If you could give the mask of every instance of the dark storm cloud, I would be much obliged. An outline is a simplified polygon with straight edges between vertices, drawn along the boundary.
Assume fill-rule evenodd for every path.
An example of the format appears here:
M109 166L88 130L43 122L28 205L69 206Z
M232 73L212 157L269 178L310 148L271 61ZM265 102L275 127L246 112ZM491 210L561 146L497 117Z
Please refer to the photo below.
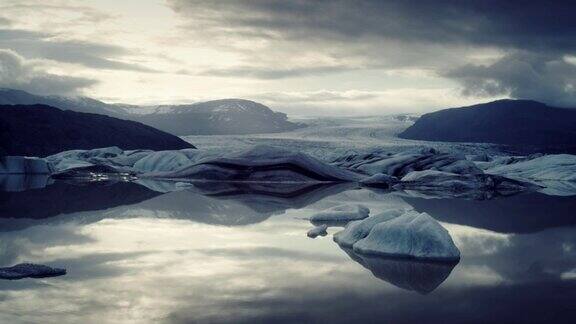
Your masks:
M509 95L515 98L533 99L561 106L569 106L576 103L576 65L569 63L561 57L529 53L515 53L507 56L490 65L465 65L446 72L446 76L459 81L463 86L463 94L471 96L490 96Z
M347 40L362 37L389 38L407 41L474 44L475 45L547 50L570 51L576 49L576 42L572 41L576 33L576 23L574 17L576 2L502 1L487 0L483 1L474 1L366 0L351 1L343 0L290 1L248 0L225 1L177 0L169 0L170 4L175 11L191 15L205 22L212 20L218 25L267 32L279 32L281 36L332 37L336 39Z
M273 43L270 47L291 42L299 43L302 51L315 51L325 53L332 48L339 47L341 51L331 57L342 59L352 55L362 55L371 63L365 66L383 64L391 68L396 67L417 66L431 67L441 74L463 83L468 94L506 94L528 98L551 99L574 102L574 90L569 85L574 83L574 74L561 69L574 70L570 63L562 61L562 56L576 53L576 1L504 1L488 0L480 1L360 0L354 1L338 0L294 1L244 0L229 1L209 0L168 0L169 5L175 11L188 19L187 30L211 34L225 34L223 45L236 35ZM455 70L446 63L464 65L451 56L450 50L456 51L468 48L467 54L473 54L475 50L492 49L504 53L505 57L492 66L465 66ZM272 66L268 71L253 73L252 77L265 78L288 75L285 69ZM213 71L217 74L237 75L246 71ZM255 47L252 54L257 56L262 47ZM401 47L397 52L389 49L394 47ZM291 54L298 55L298 47Z
M84 88L88 87L95 84L95 80L79 77L63 76L44 72L39 69L32 63L10 50L0 49L0 87L24 89L23 90L38 94L73 94Z

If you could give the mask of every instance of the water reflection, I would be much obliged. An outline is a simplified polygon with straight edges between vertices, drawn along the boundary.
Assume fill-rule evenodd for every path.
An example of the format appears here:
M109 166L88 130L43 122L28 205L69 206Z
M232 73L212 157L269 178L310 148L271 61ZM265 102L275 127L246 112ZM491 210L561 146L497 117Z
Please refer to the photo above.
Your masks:
M410 197L404 197L405 201L411 205L418 211L427 213L439 221L464 225L491 230L502 233L531 233L554 227L569 226L576 225L576 196L549 196L542 193L533 192L507 197L501 197L497 199L485 200L449 199L430 199Z
M400 198L392 193L377 193L345 187L240 188L236 185L207 187L197 186L166 193L131 184L113 184L83 187L58 182L45 188L18 193L0 193L1 226L13 226L0 233L0 266L28 261L69 269L65 277L0 283L0 322L12 323L27 322L101 322L176 323L199 322L269 323L318 322L344 323L355 322L391 322L395 323L434 322L452 323L497 321L502 322L572 322L576 312L572 302L576 296L576 233L567 211L573 202L544 197L526 198L521 196L481 202L458 200L425 200ZM332 234L339 229L329 228L328 236L310 240L305 235L311 224L303 219L318 211L343 202L360 203L370 207L374 213L398 205L428 212L446 226L463 255L458 265L434 264L361 256L342 250L332 240ZM546 211L551 218L557 213L562 221L545 222L535 211L532 217L525 205L531 201L536 202L528 209ZM150 184L165 189L174 184ZM522 222L523 216L539 222Z
M352 259L371 271L374 276L393 285L406 290L415 291L421 294L428 294L438 287L447 279L451 272L458 262L427 262L403 259L361 255L356 253L352 250L340 246Z

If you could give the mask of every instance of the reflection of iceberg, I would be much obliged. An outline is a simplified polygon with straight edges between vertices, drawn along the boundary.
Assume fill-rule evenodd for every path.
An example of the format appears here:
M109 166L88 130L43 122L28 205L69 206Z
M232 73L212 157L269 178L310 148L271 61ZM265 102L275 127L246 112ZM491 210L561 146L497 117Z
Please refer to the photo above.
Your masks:
M422 294L427 294L433 291L447 279L451 272L458 262L450 262L452 263L443 262L439 263L435 262L425 262L412 260L360 255L355 253L350 249L341 247L352 259L371 271L374 276L400 288L407 290L415 291Z
M331 183L250 183L228 182L195 182L193 188L189 189L207 196L223 200L232 200L240 203L256 211L263 212L282 212L288 209L298 209L303 208L324 198L356 187L356 185L351 183L341 183L337 184Z
M498 199L486 200L440 199L428 199L413 197L402 197L406 202L413 206L415 210L427 213L442 222L464 225L485 229L502 233L530 233L553 227L576 225L576 214L574 210L576 203L576 197L549 196L541 193L527 193Z
M0 174L0 191L11 192L16 192L29 190L34 189L40 189L50 185L53 181L48 174Z
M164 193L153 191L142 185L130 182L73 184L57 180L53 185L41 189L22 192L7 192L2 194L0 201L0 231L16 230L42 223L62 222L81 218L83 223L96 222L104 218L122 218L139 216L184 219L210 224L232 226L260 223L275 214L279 214L290 208L301 208L349 188L351 184L322 184L318 183L298 184L219 183L213 182L187 184L186 190L175 191ZM162 182L156 183L148 181L147 186L158 188L166 187ZM96 213L77 213L100 210L107 210ZM64 214L71 214L70 216L53 218ZM47 219L40 223L37 219Z

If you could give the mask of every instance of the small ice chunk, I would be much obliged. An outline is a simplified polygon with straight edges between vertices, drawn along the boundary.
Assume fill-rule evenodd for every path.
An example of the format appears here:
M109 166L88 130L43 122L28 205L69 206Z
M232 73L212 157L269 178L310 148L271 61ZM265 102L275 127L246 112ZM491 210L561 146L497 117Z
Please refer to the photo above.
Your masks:
M328 226L326 224L322 224L322 225L315 226L315 227L311 229L307 232L307 236L311 238L315 238L318 236L326 236L327 234L327 230Z
M365 218L369 216L370 211L367 207L360 205L342 205L330 208L318 213L311 216L310 219L311 222L332 221L345 221L360 220Z
M33 264L27 263L23 263L10 267L0 268L0 279L16 280L26 278L42 278L66 275L66 269L54 268L44 265Z

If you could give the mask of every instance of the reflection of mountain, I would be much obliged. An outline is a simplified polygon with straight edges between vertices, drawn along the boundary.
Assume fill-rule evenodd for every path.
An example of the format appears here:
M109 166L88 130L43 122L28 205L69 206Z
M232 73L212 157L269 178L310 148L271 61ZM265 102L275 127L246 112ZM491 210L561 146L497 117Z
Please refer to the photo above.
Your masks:
M563 226L576 225L576 214L573 210L576 206L576 197L549 196L539 193L527 193L499 199L485 200L441 199L427 199L408 197L402 198L408 203L413 206L416 211L428 213L439 221L470 226L503 233L528 233L540 231L547 228Z
M359 255L349 249L341 247L352 259L371 271L374 276L391 284L403 289L417 292L423 294L427 294L433 291L447 279L451 272L458 262L446 263L448 262L424 262L411 260Z
M38 219L47 218L63 214L67 214L85 211L101 210L123 205L134 204L149 199L160 194L137 184L127 182L109 183L94 183L82 185L75 185L58 181L44 188L17 192L0 192L0 218L19 218Z

